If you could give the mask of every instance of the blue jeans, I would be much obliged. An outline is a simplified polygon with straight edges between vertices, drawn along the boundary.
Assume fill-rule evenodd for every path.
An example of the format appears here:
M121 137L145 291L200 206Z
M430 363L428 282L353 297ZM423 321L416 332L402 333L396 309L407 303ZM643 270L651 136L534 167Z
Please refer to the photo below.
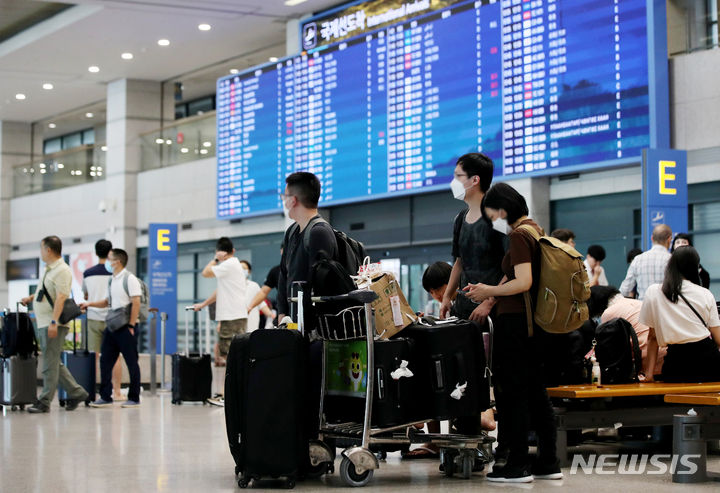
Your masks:
M130 385L128 395L128 400L139 402L140 384L140 371L138 361L137 341L127 326L115 331L105 329L102 340L100 361L101 379L100 396L104 401L112 402L112 370L118 358L119 354L123 355L126 364L128 368L130 379Z

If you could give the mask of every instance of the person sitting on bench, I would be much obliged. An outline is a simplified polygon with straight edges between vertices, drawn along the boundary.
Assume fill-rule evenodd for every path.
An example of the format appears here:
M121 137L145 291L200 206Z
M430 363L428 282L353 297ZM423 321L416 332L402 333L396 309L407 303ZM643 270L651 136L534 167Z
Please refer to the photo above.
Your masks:
M682 246L674 251L668 263L663 283L651 285L646 292L640 315L640 322L650 327L650 334L648 340L648 356L645 367L645 381L651 381L659 344L669 346L662 369L662 379L666 382L707 382L720 381L720 320L713 295L710 291L700 286L699 272L699 255L692 246Z

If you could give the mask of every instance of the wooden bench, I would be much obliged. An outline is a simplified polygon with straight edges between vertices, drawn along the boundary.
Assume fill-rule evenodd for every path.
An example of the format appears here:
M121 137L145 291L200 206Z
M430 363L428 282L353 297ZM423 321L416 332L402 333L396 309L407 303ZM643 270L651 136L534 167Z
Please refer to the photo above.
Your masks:
M598 387L587 385L570 385L547 388L548 395L554 400L557 428L557 453L562 465L569 465L567 438L567 431L586 428L668 426L673 424L673 416L685 414L688 409L688 402L678 402L666 403L664 399L666 395L681 395L709 393L720 393L720 382L704 383L683 383L643 382L643 383L608 385Z
M666 394L664 397L664 402L681 404L705 406L720 406L720 392L709 392L707 393L692 393Z

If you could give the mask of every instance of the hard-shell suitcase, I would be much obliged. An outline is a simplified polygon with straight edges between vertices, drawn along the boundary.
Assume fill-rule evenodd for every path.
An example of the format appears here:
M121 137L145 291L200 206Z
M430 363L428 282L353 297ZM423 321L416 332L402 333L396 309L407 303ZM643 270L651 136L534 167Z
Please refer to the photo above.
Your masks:
M309 464L308 422L312 417L308 415L308 343L299 331L283 329L264 329L237 336L232 341L227 360L225 383L225 409L227 433L231 452L236 464L235 472L240 475L238 485L246 488L251 480L285 477L288 487L293 487L297 478Z
M15 355L6 358L0 356L0 404L14 408L18 405L22 410L26 404L34 404L37 400L37 355L23 356Z
M195 401L204 402L212 396L212 366L210 354L203 352L202 334L200 337L200 353L190 352L189 319L189 314L194 308L189 305L185 310L185 326L187 349L185 353L176 353L172 355L172 404L180 404L184 401ZM209 350L209 315L207 309L201 319L205 319L205 345Z
M86 405L95 400L96 388L96 353L88 350L88 332L87 315L81 317L81 336L84 343L84 350L78 351L76 347L76 337L73 333L73 351L63 351L61 354L61 363L66 366L78 384L88 392L89 396L86 401ZM61 406L64 406L68 398L66 390L60 386L58 388L58 399Z
M388 427L404 423L413 419L415 376L414 371L418 361L413 352L414 344L410 339L398 337L388 340L376 340L374 345L375 365L375 380L372 416L373 425L379 427ZM324 411L328 422L362 422L364 413L364 391L367 386L363 385L362 390L357 396L342 395L335 389L326 388ZM351 364L347 364L346 379L350 379ZM362 358L360 364L363 371L366 367L366 358ZM346 344L351 341L331 342L325 344ZM360 346L365 346L365 341L357 341ZM403 366L410 372L401 371ZM363 355L366 349L362 347Z
M481 327L471 322L457 319L439 320L425 318L402 330L402 336L412 340L415 345L416 364L413 370L416 374L414 389L416 397L412 412L415 419L425 419L429 417L441 420L468 416L476 416L489 407L490 396L489 383L485 375L485 355Z
M20 313L19 304L14 314L5 311L2 322L3 343L9 346L2 348L13 354L0 357L0 405L11 406L14 410L18 405L22 410L26 404L34 404L37 400L37 344L34 334L34 329L29 335L28 348L32 348L30 354L17 354L20 348L23 353L27 351L18 347L18 335L23 329L25 323L32 325L26 313Z

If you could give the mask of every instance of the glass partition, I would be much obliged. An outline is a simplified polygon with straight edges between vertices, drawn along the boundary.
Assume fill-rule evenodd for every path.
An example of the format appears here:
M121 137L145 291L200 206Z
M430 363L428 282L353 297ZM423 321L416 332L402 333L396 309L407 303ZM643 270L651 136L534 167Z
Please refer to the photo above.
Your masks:
M14 197L18 197L105 179L106 145L82 145L68 150L45 155L41 159L26 164L15 166L13 171Z
M215 111L199 115L180 120L169 126L141 135L141 167L143 171L175 165L216 156L216 126Z

